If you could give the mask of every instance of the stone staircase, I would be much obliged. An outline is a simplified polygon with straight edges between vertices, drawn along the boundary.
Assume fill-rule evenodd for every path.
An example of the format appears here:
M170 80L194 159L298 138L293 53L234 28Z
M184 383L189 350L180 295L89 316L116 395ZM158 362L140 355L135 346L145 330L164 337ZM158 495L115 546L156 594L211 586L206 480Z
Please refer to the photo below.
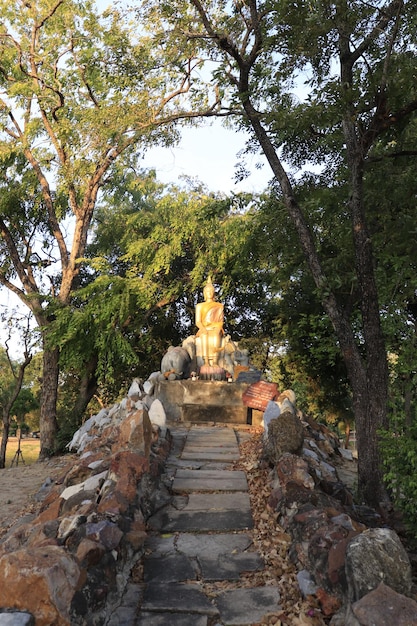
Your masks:
M134 626L203 626L222 625L247 626L260 623L265 615L276 612L279 608L280 594L275 586L249 588L238 585L243 572L256 571L263 568L263 561L253 546L250 531L253 524L245 472L234 470L230 465L239 458L238 440L246 434L230 427L213 427L193 426L172 429L173 445L166 467L167 475L172 485L172 500L149 520L150 535L145 546L142 593L139 612ZM218 581L229 582L222 588L215 587Z

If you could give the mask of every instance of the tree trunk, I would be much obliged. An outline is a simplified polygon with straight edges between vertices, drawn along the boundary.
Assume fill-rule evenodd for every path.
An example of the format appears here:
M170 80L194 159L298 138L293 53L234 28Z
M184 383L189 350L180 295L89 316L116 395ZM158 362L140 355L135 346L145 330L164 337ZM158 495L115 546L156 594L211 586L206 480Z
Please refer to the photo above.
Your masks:
M59 366L59 351L57 348L52 350L46 348L44 341L43 364L43 371L41 401L40 428L40 459L48 458L54 454L56 447L56 436L58 428L57 423L57 402L58 388Z
M281 188L288 213L296 229L302 249L316 285L322 296L322 304L334 327L346 366L353 397L353 408L356 422L358 459L358 483L360 495L369 505L376 506L386 499L386 492L383 485L377 431L386 424L388 383L387 366L384 342L380 325L377 293L374 279L372 252L364 221L359 219L363 205L353 203L354 214L353 219L354 241L357 262L356 266L359 282L362 288L362 311L364 340L366 355L365 359L360 353L352 327L332 292L328 292L328 282L320 262L316 247L302 211L294 196L292 186L276 152L250 101L246 100L243 104L261 147ZM359 202L361 188L356 187Z
M3 426L1 443L0 448L0 469L5 468L6 464L6 452L9 434L9 430L10 426L9 421L9 415L3 417Z
M371 238L367 225L363 196L363 169L365 148L357 131L352 113L348 112L342 124L346 145L346 157L349 168L351 194L349 200L349 206L352 223L352 236L355 260L355 269L359 287L362 324L365 378L359 376L352 367L349 374L354 392L354 408L356 423L358 455L358 488L367 503L374 505L385 500L387 496L383 483L382 465L378 442L379 438L378 430L387 427L388 380L388 367L385 342L381 326L378 292L375 278L374 261ZM346 84L350 84L351 74L349 66L342 74Z
M96 374L97 362L98 361L97 356L92 357L87 365L86 370L82 377L76 402L73 410L76 421L80 421L90 401L96 393L98 387Z

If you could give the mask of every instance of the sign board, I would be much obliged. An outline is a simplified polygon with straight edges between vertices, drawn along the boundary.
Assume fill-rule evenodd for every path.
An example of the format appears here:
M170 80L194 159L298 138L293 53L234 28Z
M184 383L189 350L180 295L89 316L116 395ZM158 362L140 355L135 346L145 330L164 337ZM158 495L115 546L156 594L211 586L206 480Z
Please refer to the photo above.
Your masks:
M238 373L236 380L236 382L243 383L247 383L251 384L260 381L261 377L261 372L258 370L243 370Z
M279 393L277 384L264 381L260 381L250 385L247 390L243 394L242 398L244 404L250 408L265 411L266 408L269 401L273 400Z

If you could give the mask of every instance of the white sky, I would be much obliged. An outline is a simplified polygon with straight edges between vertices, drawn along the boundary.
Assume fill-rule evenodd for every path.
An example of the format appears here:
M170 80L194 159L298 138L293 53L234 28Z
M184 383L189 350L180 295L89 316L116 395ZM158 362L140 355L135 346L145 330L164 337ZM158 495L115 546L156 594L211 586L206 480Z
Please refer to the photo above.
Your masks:
M272 177L272 173L263 155L245 155L246 166L252 174L240 183L235 184L235 164L242 160L238 155L239 151L245 148L247 136L240 132L224 128L219 119L206 126L198 128L186 128L181 131L182 137L180 144L173 148L154 148L149 151L144 160L145 167L155 168L158 179L165 183L176 182L181 175L185 175L197 178L207 185L210 191L221 191L226 193L243 191L258 192L264 191ZM257 165L262 165L260 170Z

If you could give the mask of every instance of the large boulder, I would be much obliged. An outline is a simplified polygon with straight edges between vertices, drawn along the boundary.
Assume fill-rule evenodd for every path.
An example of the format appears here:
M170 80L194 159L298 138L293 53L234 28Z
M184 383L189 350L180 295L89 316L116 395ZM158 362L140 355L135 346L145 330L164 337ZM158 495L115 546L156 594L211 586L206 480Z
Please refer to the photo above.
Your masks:
M373 528L366 530L352 540L347 548L345 565L348 584L348 598L350 602L355 602L376 588L382 582L399 593L406 595L410 594L412 581L411 566L408 556L398 536L393 530L386 528Z
M80 581L81 573L80 568L75 559L61 547L55 546L44 546L36 548L26 548L3 555L0 559L0 607L11 606L17 609L24 609L36 616L36 626L70 626L70 610L71 602Z
M276 465L280 459L285 453L289 453L299 455L303 449L304 435L304 428L300 419L292 411L286 410L277 417L269 422L267 436L264 445L264 457L271 464Z

